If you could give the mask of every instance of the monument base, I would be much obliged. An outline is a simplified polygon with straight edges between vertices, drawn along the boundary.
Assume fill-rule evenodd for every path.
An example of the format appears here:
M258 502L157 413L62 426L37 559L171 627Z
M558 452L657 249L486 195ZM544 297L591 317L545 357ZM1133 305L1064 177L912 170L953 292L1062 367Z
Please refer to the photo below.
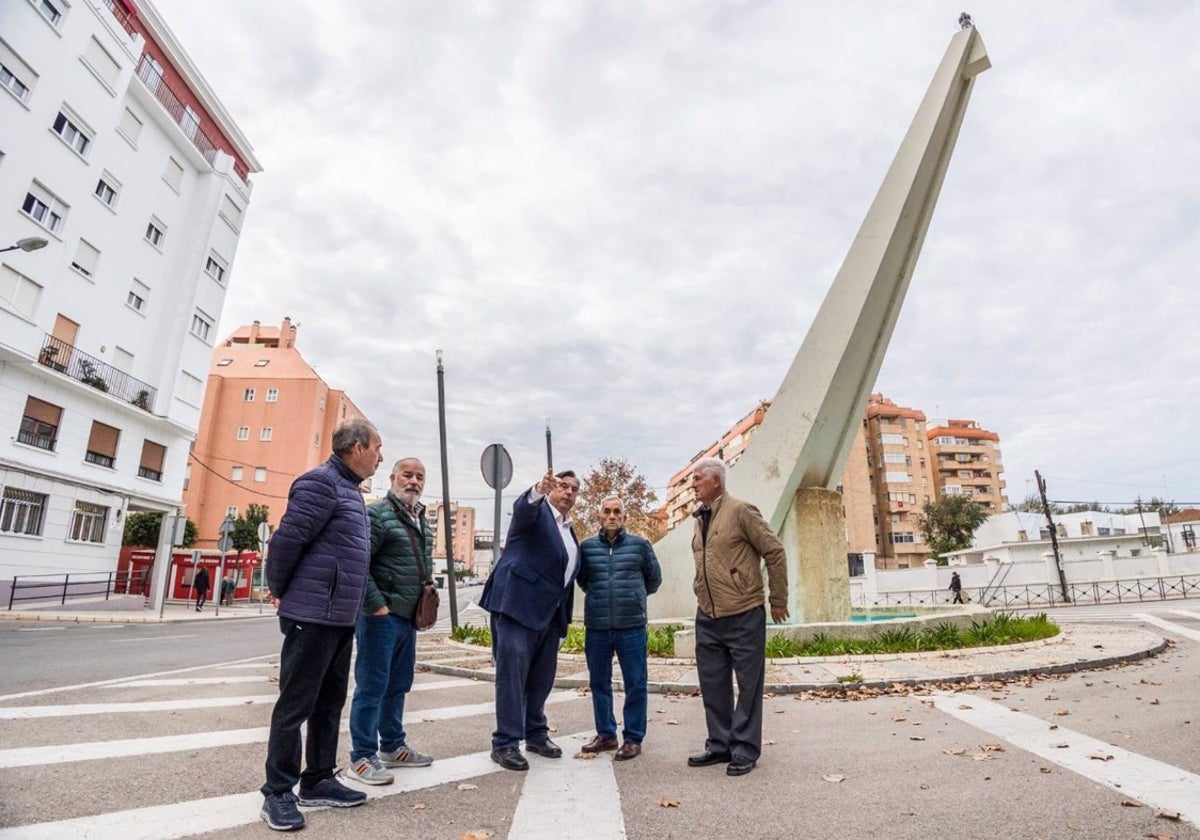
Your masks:
M789 609L791 614L788 623L803 623L849 622L851 618L847 550L844 513L841 494L825 488L800 488L796 494L779 536L788 553Z

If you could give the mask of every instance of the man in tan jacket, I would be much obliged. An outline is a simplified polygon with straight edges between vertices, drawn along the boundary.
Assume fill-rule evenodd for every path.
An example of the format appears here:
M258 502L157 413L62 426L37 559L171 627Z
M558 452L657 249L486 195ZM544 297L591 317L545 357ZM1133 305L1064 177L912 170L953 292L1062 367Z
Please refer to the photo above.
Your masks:
M726 465L721 459L705 458L693 465L692 484L701 507L692 515L697 519L692 544L696 570L693 587L699 604L696 619L696 658L708 732L704 751L688 758L688 765L695 768L727 762L726 775L739 776L754 770L761 748L766 633L762 565L765 560L770 586L769 600L772 620L779 624L788 618L786 557L783 546L755 506L725 494ZM737 678L738 696L735 707L731 677Z

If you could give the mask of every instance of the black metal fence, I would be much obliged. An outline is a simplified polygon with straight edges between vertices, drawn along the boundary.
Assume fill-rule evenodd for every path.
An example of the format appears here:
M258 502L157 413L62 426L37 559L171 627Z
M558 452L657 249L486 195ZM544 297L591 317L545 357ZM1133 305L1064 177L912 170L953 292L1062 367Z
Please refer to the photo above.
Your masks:
M85 384L126 401L148 412L152 412L157 390L147 383L141 381L93 356L82 351L50 334L46 334L38 358L39 363L65 374Z
M1200 596L1200 574L1164 577L1095 581L1068 584L1067 591L1070 600L1064 599L1061 586L1051 583L1002 586L987 589L986 603L978 601L986 589L964 587L963 592L968 594L973 602L984 606L1016 609L1171 600ZM953 594L946 589L881 592L869 598L863 592L851 598L853 607L917 606L945 605L952 600Z
M8 609L12 610L16 603L24 601L36 601L48 604L66 604L69 599L103 596L106 601L113 595L141 590L141 577L127 572L97 572L60 575L37 575L13 576L10 586Z

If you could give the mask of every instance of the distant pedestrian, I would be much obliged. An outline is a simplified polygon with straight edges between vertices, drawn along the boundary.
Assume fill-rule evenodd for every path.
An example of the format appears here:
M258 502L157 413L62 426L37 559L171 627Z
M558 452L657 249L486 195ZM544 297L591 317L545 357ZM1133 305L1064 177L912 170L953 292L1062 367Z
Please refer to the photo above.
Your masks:
M956 603L960 604L964 603L962 588L962 583L958 572L952 572L948 589L953 593L953 598L952 603Z
M434 539L420 499L425 483L425 466L417 458L402 458L392 467L387 497L369 506L371 559L365 599L356 627L355 687L349 720L352 745L347 775L368 785L392 784L395 775L387 768L428 767L433 758L408 745L403 720L405 701L414 679L417 633L413 621L423 584L431 575Z
M786 554L781 542L755 506L725 493L726 464L718 458L704 458L693 466L692 485L701 507L695 512L696 523L692 544L695 566L694 590L698 603L695 627L696 661L708 732L704 751L688 758L688 767L701 767L727 762L726 775L739 776L752 772L761 753L766 624L762 568L765 562L770 587L769 600L771 619L780 624L789 616ZM738 687L736 706L732 683L735 675Z
M581 561L577 581L585 593L585 653L589 671L596 735L590 743L582 747L582 752L593 754L616 749L614 760L628 760L640 755L647 727L648 690L647 685L647 596L656 592L662 582L660 566L649 541L625 531L626 512L621 498L612 495L601 501L599 534L584 540L580 546ZM616 722L613 711L612 661L615 652L619 663L625 692L623 712L623 742L618 748Z
M195 610L200 613L207 599L211 585L210 578L207 568L200 565L194 575L193 582L193 593L195 596Z
M284 636L279 669L279 695L271 716L260 817L274 830L302 829L306 821L296 805L350 807L364 803L366 793L346 787L334 778L341 716L347 693L355 623L362 606L370 562L370 527L359 485L373 475L382 459L380 435L371 424L359 418L340 422L332 434L333 455L324 463L297 478L289 491L286 511L272 538L267 574L271 597L278 600L279 627ZM306 766L301 774L302 726L306 728L303 756ZM299 797L292 791L299 781Z
M227 574L222 580L220 585L221 601L222 605L229 606L233 606L234 595L236 587L236 583L232 575Z

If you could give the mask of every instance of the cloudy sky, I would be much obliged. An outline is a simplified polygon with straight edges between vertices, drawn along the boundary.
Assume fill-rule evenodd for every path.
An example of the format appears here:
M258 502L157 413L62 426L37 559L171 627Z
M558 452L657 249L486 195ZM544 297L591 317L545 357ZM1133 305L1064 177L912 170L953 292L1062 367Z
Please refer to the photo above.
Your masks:
M960 6L939 2L736 2L729 0L330 3L313 0L155 0L161 12L255 147L261 163L220 329L290 316L301 323L299 348L333 387L342 387L383 432L387 458L416 453L430 466L429 495L440 497L435 349L445 350L451 493L490 521L490 496L477 467L483 446L502 441L514 456L517 491L544 470L544 424L551 418L556 466L586 467L607 456L628 458L656 487L780 384L955 30ZM1010 500L1032 493L1034 468L1047 477L1051 498L1125 502L1154 495L1200 503L1200 225L1200 50L1200 5L1192 2L1005 2L969 5L994 67L978 78L953 161L876 389L931 416L975 419L1001 436Z

